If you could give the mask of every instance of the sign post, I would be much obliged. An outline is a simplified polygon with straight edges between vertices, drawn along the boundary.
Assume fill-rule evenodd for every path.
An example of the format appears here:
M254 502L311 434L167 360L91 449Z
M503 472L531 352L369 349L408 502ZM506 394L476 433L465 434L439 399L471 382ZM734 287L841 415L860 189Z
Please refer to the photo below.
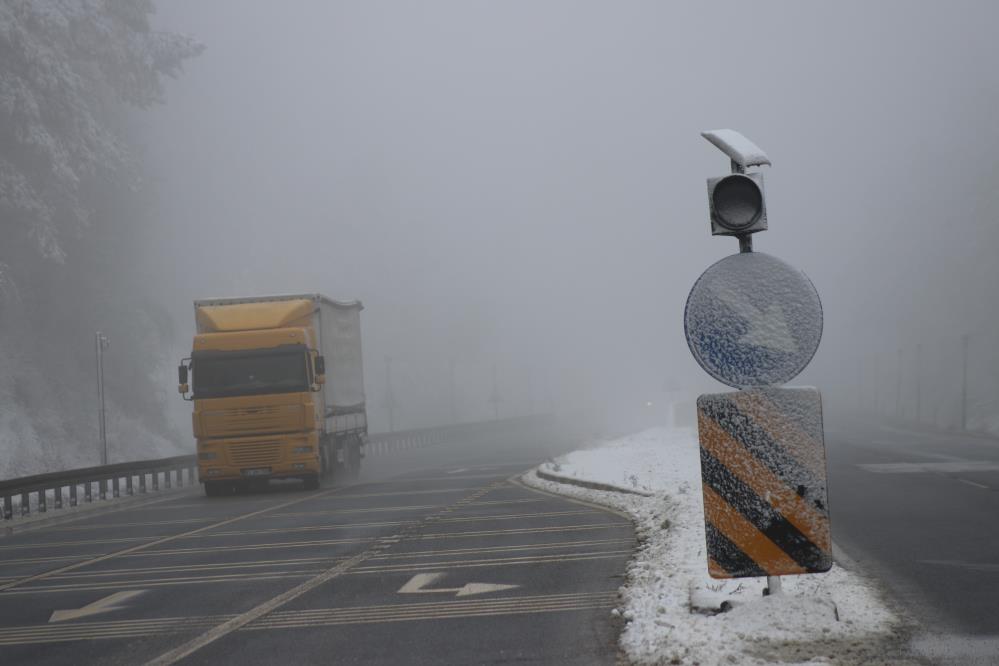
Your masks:
M694 284L687 301L684 316L686 338L694 358L710 376L738 391L700 396L697 403L708 569L712 578L767 577L766 595L780 592L779 576L829 571L832 561L820 392L812 388L780 388L807 367L819 345L824 317L818 293L805 274L779 259L753 250L752 234L768 229L762 174L746 169L771 164L761 149L733 129L703 132L703 136L731 158L732 174L707 180L712 235L736 236L741 251L710 266Z

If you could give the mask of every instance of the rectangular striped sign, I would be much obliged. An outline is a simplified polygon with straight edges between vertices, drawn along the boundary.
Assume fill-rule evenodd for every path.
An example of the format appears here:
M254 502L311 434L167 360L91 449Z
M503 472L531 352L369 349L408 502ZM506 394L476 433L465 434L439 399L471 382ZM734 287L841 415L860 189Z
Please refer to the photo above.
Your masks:
M825 452L820 394L817 389L760 387L727 393L701 395L697 401L703 498L709 575L714 578L731 578L828 572L832 563Z

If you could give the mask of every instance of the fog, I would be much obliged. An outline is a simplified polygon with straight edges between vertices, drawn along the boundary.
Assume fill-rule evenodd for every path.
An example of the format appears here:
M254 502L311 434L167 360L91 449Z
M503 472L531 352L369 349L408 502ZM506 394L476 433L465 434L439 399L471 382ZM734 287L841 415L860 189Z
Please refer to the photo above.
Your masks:
M687 292L704 268L738 249L734 239L710 236L705 179L728 172L729 161L698 133L731 126L767 150L774 167L765 169L769 231L755 236L755 247L805 270L817 287L825 308L825 335L813 364L794 382L823 388L829 409L865 406L906 413L932 408L941 424L952 420L960 391L961 335L970 335L975 416L982 424L999 409L994 396L999 366L989 338L999 318L994 288L999 277L997 207L999 47L993 35L999 11L995 3L587 2L274 2L175 0L159 3L156 26L195 37L208 47L166 88L166 102L134 120L155 197L144 225L151 254L135 277L150 284L148 297L173 313L177 358L190 348L193 298L297 292L362 299L368 401L373 430L386 430L386 357L391 357L397 428L415 427L450 421L449 367L454 366L458 420L491 418L491 372L495 366L500 417L561 408L636 408L675 390L722 390L696 364L684 341L682 317ZM187 419L186 403L170 407Z

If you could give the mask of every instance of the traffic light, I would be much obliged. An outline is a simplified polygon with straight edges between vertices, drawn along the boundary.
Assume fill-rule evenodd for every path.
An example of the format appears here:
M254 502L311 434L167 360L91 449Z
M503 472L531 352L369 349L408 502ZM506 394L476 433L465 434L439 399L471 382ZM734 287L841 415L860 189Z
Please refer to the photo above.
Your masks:
M726 235L743 236L767 229L767 222L762 173L734 173L721 177L708 179L707 183L712 231L712 235Z

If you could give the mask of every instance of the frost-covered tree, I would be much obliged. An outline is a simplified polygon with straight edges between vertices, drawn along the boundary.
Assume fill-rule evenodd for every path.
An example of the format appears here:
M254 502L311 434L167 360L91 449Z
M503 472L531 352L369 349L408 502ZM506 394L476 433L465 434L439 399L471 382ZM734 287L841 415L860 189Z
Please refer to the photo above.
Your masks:
M183 441L171 433L164 411L166 382L156 376L167 362L171 326L151 282L136 269L155 250L142 242L152 218L147 212L151 193L141 185L142 159L128 147L135 130L129 116L163 100L163 76L176 76L183 62L203 49L189 38L152 29L153 0L0 0L0 478L96 463L96 421L93 406L93 336L98 327L111 335L113 348L106 365L109 436L115 460L152 456Z
M176 76L184 60L199 53L203 47L188 37L152 30L149 20L155 9L152 0L4 0L0 5L0 227L3 231L0 254L0 296L13 296L19 278L39 260L66 261L66 236L83 234L91 225L88 191L113 184L126 185L130 153L111 122L122 105L144 108L162 100L161 76Z

